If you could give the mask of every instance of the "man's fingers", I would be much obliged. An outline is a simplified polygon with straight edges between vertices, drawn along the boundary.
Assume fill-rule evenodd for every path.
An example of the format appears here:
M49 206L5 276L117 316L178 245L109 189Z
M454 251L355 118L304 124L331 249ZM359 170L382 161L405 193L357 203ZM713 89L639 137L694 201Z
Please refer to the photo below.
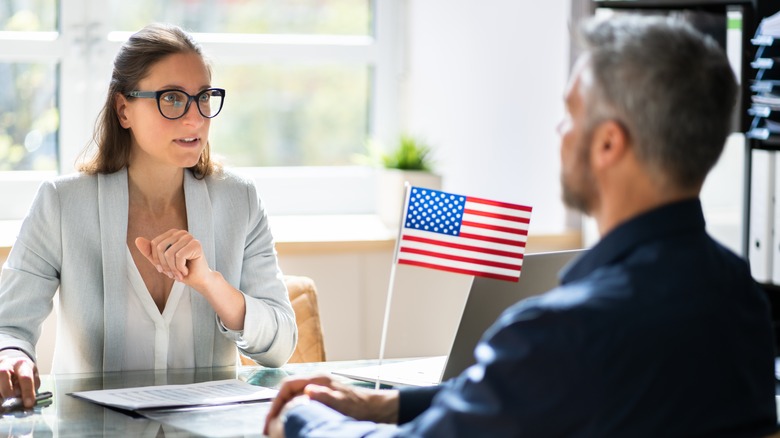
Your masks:
M269 422L266 422L265 428L263 433L271 438L277 438L284 437L284 427L280 420L274 419Z
M306 385L306 381L302 379L295 379L293 380L288 380L283 383L277 395L274 399L269 410L266 423L271 419L276 418L283 407L286 403L297 395L301 393L303 389Z
M266 418L266 427L264 433L268 434L267 427L270 422L278 416L285 404L297 396L302 394L307 385L314 384L324 386L331 386L332 380L329 376L323 375L317 375L319 376L307 377L291 378L284 381L276 397L272 403Z
M330 407L340 411L339 405L343 404L344 396L342 392L337 390L335 391L327 387L314 384L310 384L305 387L304 394L308 395L312 400L317 401Z

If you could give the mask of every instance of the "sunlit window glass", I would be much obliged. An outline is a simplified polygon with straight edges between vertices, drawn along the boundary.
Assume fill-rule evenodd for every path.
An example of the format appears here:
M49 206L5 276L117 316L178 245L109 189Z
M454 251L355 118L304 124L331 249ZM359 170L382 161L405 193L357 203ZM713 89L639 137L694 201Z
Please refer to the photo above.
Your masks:
M220 117L213 121L210 136L213 152L224 159L228 165L251 166L352 165L354 154L364 151L369 132L369 104L371 100L371 66L367 63L341 63L337 61L313 64L304 62L216 63L211 86L225 88L228 94ZM169 22L196 33L304 35L313 37L329 35L362 37L373 35L371 0L139 0L132 2L109 0L112 28L121 31L136 31L151 22Z
M371 31L371 15L370 0L167 0L110 0L113 28L122 31L134 31L153 21L161 21L174 23L192 32L233 33L288 34L370 35Z
M59 115L56 103L57 68L55 64L32 63L0 63L0 83L7 85L0 88L0 171L15 170L57 170L57 136L59 124Z
M227 164L237 166L343 165L351 164L352 155L363 151L368 133L368 107L370 83L370 69L365 66L218 66L213 83L227 90L227 96L221 114L211 122L211 143L213 152L223 157Z
M33 32L41 31L52 32L57 30L57 22L58 0L0 0L0 31Z

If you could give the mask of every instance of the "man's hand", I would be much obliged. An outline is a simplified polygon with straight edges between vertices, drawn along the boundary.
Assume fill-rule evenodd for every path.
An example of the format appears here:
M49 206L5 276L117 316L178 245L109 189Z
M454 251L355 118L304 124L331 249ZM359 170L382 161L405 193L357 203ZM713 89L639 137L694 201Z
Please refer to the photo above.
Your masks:
M33 360L20 350L10 349L0 351L0 395L3 399L11 397L22 397L25 409L32 409L35 405L35 390L40 387L40 380L37 367Z
M285 426L282 420L286 414L286 411L292 409L296 406L302 404L308 404L310 400L308 396L300 394L284 405L277 417L271 420L266 422L266 434L271 438L285 438Z
M340 383L325 375L310 377L301 377L286 379L273 402L266 419L265 435L269 433L269 425L278 424L277 418L285 405L297 396L306 395L312 400L317 401L343 414L359 420L389 423L397 422L399 402L397 390L371 390L357 388Z

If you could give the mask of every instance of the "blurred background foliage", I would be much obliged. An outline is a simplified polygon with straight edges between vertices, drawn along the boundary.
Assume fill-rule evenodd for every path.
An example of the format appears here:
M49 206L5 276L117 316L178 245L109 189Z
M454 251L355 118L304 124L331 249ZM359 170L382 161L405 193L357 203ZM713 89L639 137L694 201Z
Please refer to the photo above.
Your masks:
M210 139L213 152L231 166L349 165L351 156L362 149L369 135L369 107L372 91L372 69L368 64L300 63L282 63L270 60L266 63L214 65L213 85L225 88L227 92L224 110L213 122ZM109 30L135 31L152 22L171 22L191 32L363 36L372 36L373 19L370 0L109 0ZM0 62L0 80L9 86L0 88L0 170L52 170L57 168L59 116L57 102L59 76L57 63ZM57 32L60 3L56 0L0 0L0 30L22 32Z
M0 62L0 106L0 171L17 170L57 170L57 160L59 115L56 103L57 77L58 66L54 63L38 63ZM0 30L18 32L52 32L56 30L57 9L58 5L56 0L1 0L0 5Z
M133 0L109 0L112 20L117 30L134 31L153 21L172 22L192 32L228 33L288 34L370 35L372 23L370 0Z
M364 64L284 64L269 61L261 64L242 64L214 65L213 85L227 89L224 111L212 121L210 138L213 152L231 166L349 165L351 156L362 149L369 135L369 106L371 95L371 67ZM369 0L135 0L111 0L112 22L115 30L134 31L153 21L174 23L191 32L220 33L248 33L290 35L343 35L372 36L372 13Z

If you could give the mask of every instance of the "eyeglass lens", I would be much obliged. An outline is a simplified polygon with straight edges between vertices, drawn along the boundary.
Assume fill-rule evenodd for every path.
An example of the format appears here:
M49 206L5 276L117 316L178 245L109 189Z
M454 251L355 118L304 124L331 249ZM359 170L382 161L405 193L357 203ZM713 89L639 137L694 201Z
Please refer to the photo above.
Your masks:
M178 118L183 116L188 106L189 97L186 93L179 91L167 91L158 98L160 112L167 118ZM205 117L210 118L216 116L221 109L224 96L220 90L205 90L193 97L198 106L200 113Z

